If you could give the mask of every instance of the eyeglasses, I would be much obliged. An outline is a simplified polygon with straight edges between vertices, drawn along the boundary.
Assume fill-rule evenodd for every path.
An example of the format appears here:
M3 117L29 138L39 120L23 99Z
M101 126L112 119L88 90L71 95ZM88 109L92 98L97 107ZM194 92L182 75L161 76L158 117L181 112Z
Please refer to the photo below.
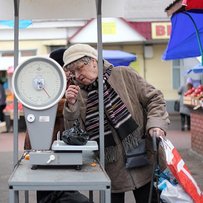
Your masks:
M69 72L68 71L74 75L75 75L75 72L78 71L78 72L81 71L81 70L84 66L89 64L89 62L93 59L91 58L86 56L82 58L69 64L63 68L65 72Z
M85 65L88 65L85 63L83 63L81 64L69 69L70 72L74 75L75 75L75 72L79 72L83 69Z

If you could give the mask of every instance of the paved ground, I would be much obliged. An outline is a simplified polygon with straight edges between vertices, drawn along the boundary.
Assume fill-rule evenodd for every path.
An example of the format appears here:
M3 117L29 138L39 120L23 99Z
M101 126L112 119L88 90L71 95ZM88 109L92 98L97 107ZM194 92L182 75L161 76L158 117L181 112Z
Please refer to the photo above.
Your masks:
M180 131L180 121L178 116L171 116L171 125L170 125L167 137L169 138L181 154L183 159L187 165L196 181L201 189L203 191L203 157L195 153L191 149L191 139L190 132L185 131L185 132ZM8 202L8 180L12 171L13 165L12 161L13 159L13 133L1 133L0 136L0 203L4 203ZM23 151L24 137L24 133L19 133L19 157ZM130 192L126 196L126 203L135 203ZM30 203L35 203L36 201L35 196L35 192L31 192L30 199ZM24 202L22 191L20 194L20 203ZM95 203L99 202L96 193L96 199Z

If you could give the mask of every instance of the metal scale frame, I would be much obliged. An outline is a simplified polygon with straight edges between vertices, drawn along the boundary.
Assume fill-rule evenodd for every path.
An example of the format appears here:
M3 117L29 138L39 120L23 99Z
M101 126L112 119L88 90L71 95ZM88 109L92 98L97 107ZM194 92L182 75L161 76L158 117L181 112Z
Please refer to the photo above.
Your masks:
M30 164L33 168L37 168L37 166L56 166L73 165L80 169L83 163L83 151L91 151L98 150L98 144L94 141L88 141L86 145L79 146L73 145L68 145L59 139L61 134L57 135L57 139L52 145L52 136L57 110L59 100L63 97L66 89L66 76L61 66L51 58L45 57L32 57L21 64L15 69L12 80L13 91L17 99L22 103L23 107L26 124L29 135L32 148L29 154L30 156Z

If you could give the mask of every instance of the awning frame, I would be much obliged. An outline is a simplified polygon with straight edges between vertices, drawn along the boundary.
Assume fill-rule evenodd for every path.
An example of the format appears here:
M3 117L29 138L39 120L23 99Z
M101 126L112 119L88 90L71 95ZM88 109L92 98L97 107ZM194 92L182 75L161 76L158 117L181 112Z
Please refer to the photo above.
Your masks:
M194 26L195 30L198 43L199 49L200 49L201 57L201 63L203 66L203 50L201 42L200 37L199 31L195 22L193 18L188 12L184 11L183 13L188 16L191 20Z

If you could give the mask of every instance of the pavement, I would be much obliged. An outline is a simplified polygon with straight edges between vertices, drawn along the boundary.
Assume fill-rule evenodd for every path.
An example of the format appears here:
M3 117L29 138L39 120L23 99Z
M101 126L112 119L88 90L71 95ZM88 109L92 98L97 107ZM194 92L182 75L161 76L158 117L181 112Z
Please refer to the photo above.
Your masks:
M177 148L186 164L201 190L203 190L203 156L196 153L191 149L191 135L189 131L181 131L179 115L175 114L174 115L170 115L171 123L168 130L167 137L174 145ZM8 202L8 180L12 172L13 168L13 132L7 133L0 133L0 203L4 203ZM19 141L18 147L19 153L19 158L23 151L24 140L25 134L24 132L20 132L18 141ZM126 194L126 203L135 203L131 191ZM31 191L29 197L30 203L36 203L36 196L34 191ZM20 191L20 198L19 203L24 202L24 193ZM95 203L99 202L98 198L98 194L96 194ZM85 191L84 194L88 195Z

